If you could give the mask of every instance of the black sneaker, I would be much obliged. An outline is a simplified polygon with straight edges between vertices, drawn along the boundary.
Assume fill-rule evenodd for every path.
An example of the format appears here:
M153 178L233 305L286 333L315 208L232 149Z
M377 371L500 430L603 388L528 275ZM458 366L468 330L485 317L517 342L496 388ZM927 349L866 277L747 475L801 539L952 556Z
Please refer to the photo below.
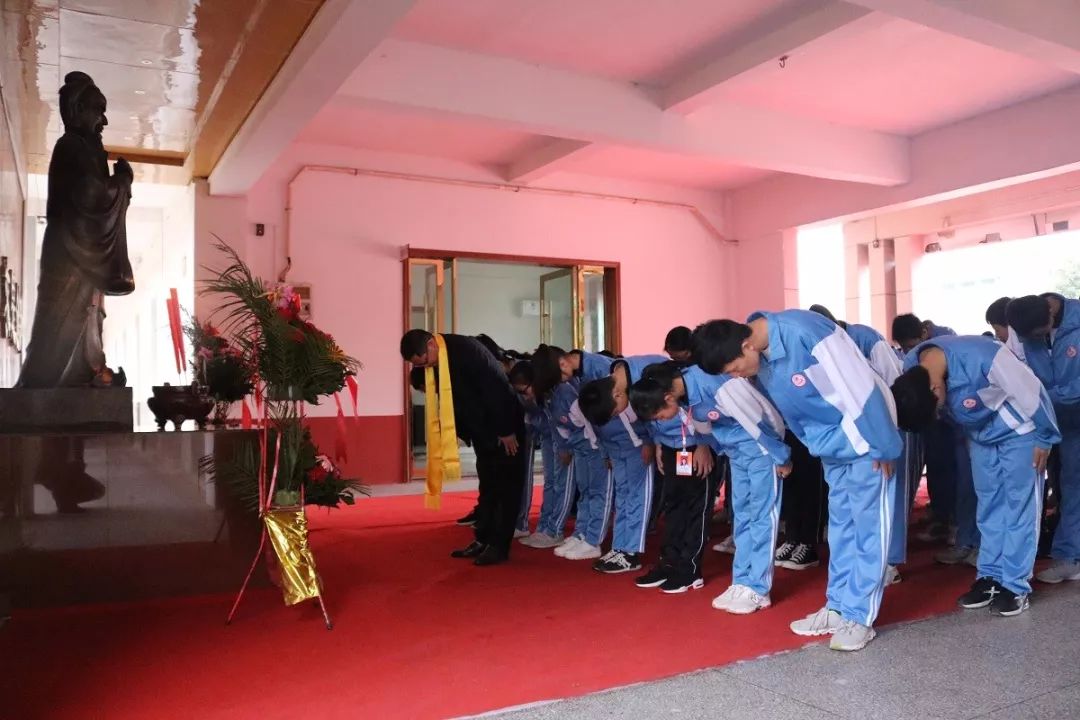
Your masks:
M690 590L701 589L704 585L704 580L700 577L673 577L666 580L660 587L661 592L668 594L677 594L684 593Z
M977 609L989 606L994 600L995 596L1002 592L1003 588L994 579L987 577L977 578L968 592L962 595L958 600L959 606L966 609Z
M789 560L796 546L794 543L789 542L785 542L776 549L774 557L774 566L782 566L782 563Z
M669 569L658 566L647 573L639 577L635 580L635 584L639 587L644 588L652 588L659 587L667 581L669 576Z
M1029 596L1025 594L1023 595L1018 595L999 585L997 591L994 595L989 608L991 614L1007 617L1016 616L1028 609L1029 605Z
M776 563L779 567L795 570L802 570L818 566L820 562L816 549L811 545L800 543L795 546L787 559Z
M599 572L607 574L616 574L640 570L641 566L639 555L635 553L628 553L619 551L611 553L607 556L596 561L593 566L593 569Z
M456 524L462 526L471 526L475 525L477 518L477 514L475 509L464 516L456 520Z

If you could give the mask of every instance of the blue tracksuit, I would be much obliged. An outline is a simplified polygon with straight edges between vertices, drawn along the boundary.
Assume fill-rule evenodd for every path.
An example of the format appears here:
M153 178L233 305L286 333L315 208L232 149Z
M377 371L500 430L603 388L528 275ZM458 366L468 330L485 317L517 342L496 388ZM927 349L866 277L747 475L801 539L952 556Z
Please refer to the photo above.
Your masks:
M909 513L921 475L923 462L920 438L917 433L902 432L904 450L897 464L897 478L893 503L892 527L888 553L888 563L893 566L906 562L907 533ZM882 335L875 329L865 325L848 323L845 329L877 375L890 387L902 372L902 362ZM974 523L974 512L971 517Z
M650 423L638 419L629 405L623 412L595 429L599 447L610 464L614 494L615 515L612 550L630 553L643 552L652 508L655 477L655 463L645 463L642 458L642 447L651 447L652 443ZM646 355L608 360L608 374L613 373L618 365L626 366L629 385L640 379L642 371L649 365L667 361L666 357L658 355Z
M982 541L979 552L978 577L992 577L1012 592L1022 595L1032 591L1029 582L1035 559L1041 522L1043 477L1034 470L1032 462L1034 448L1039 447L1047 450L1061 439L1049 395L1032 372L1005 346L993 339L978 337L941 337L925 342L914 349L905 362L905 368L918 364L920 351L935 346L945 353L947 365L945 410L966 433L970 441L973 477L978 500L977 521Z
M695 365L682 372L692 418L700 431L711 433L730 460L733 515L733 534L736 548L732 573L732 585L743 585L764 596L770 594L773 578L775 546L779 523L781 495L780 480L775 467L789 464L791 456L790 449L783 441L785 429L779 413L749 380L723 375L709 375Z
M572 445L560 434L553 414L550 400L543 409L544 417L544 426L541 447L544 476L543 496L541 510L535 532L557 537L563 535L572 505L574 494L573 460L567 465L563 465L559 456L567 452L573 453Z
M828 319L810 311L788 310L776 313L755 313L748 321L764 317L768 322L768 349L762 354L759 381L796 436L806 445L811 454L821 458L829 487L829 535L830 555L827 605L847 620L871 626L880 608L891 528L896 473L886 477L872 467L875 461L894 462L902 455L903 443L896 425L891 391L871 368L849 335Z
M526 457L522 495L515 530L529 532L529 519L533 498L535 452L539 447L542 451L542 461L546 488L551 467L543 450L545 444L550 446L550 441L548 437L549 429L545 411L533 403L525 401L526 417L526 426L525 441L520 450Z
M1080 561L1080 301L1055 295L1063 305L1059 326L1053 329L1049 342L1027 340L1023 342L1025 360L1045 387L1055 409L1061 432L1060 451L1061 464L1059 514L1060 520L1054 535L1051 555L1055 560Z
M580 367L575 371L574 376L582 385L587 382L603 378L610 375L613 362L612 358L598 354L580 350L574 350L573 354L579 354L581 358Z
M550 401L551 415L554 426L561 439L561 443L570 448L573 455L573 461L569 469L564 502L568 513L575 486L578 492L578 507L574 535L597 547L602 543L607 534L612 492L611 481L590 427L581 414L577 404L578 382L576 378L556 386Z

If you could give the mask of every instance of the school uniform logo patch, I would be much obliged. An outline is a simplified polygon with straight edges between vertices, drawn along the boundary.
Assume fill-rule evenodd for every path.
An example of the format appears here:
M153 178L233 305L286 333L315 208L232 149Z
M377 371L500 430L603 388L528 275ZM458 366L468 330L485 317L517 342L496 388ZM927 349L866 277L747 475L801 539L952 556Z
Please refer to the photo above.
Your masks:
M715 421L720 418L720 414L717 410L712 410L707 413L707 418L711 421Z
M1066 351L1066 356L1069 358L1073 358L1077 356L1077 348L1074 346L1069 346Z
M975 408L977 405L976 399L972 398L966 398L962 403L965 408L970 410Z
M806 376L800 373L797 373L792 376L791 380L794 386L800 388L804 387L807 382Z

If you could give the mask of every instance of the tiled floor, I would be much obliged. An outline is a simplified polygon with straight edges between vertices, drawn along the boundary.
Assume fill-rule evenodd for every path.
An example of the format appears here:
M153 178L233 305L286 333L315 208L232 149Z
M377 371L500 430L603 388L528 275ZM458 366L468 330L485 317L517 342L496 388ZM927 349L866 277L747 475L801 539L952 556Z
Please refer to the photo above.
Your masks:
M839 718L865 720L1077 720L1080 710L1080 582L1046 590L1036 594L1030 611L1016 618L997 618L983 611L959 612L931 620L883 629L873 643L862 652L847 654L830 651L825 644L816 643L801 650L584 697L487 715L500 720L590 720L596 718L710 720L822 720Z

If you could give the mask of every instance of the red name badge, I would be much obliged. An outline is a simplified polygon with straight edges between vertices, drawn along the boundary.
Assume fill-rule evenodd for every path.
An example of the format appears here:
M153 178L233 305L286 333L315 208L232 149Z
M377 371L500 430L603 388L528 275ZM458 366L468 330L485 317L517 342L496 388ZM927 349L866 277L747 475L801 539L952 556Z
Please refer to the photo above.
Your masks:
M693 476L692 453L684 450L676 453L676 475L686 477Z

